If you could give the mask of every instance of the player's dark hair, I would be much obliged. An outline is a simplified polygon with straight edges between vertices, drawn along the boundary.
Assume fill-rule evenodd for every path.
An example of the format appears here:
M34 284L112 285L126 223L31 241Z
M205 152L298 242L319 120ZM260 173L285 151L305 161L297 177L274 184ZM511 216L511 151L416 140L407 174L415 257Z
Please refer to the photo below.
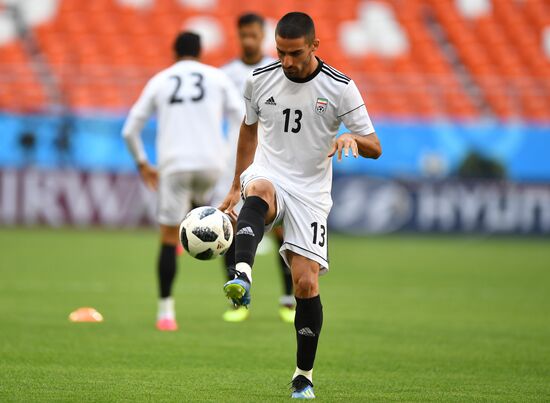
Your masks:
M255 23L258 23L263 29L265 21L263 17L255 13L245 13L238 18L237 23L238 28Z
M176 38L174 42L173 48L175 52L178 57L182 57L186 56L197 57L200 55L201 49L201 43L200 36L192 32L187 31L179 34Z
M315 37L315 29L313 19L308 15L301 12L290 12L282 17L277 24L275 34L286 39L295 39L305 37L307 43L312 43Z

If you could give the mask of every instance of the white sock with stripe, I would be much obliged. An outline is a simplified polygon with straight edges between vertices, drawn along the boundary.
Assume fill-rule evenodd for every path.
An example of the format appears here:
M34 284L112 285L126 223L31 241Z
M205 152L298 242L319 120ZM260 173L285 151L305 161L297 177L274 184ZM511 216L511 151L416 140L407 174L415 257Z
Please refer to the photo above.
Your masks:
M236 264L236 269L238 272L242 272L246 274L251 284L252 282L252 270L249 264L242 262Z
M175 308L174 299L171 297L166 297L168 298L163 298L159 299L158 308L158 312L157 319L170 319L174 320L175 318Z
M298 375L302 375L306 377L309 381L313 383L312 380L312 375L313 369L306 371L302 370L299 368L297 366L293 376L292 375L292 379L296 378Z

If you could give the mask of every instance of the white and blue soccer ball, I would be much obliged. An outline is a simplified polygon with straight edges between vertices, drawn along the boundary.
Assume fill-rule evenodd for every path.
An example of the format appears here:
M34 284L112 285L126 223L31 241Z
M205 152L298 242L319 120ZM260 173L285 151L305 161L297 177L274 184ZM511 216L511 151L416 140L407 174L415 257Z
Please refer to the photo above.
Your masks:
M180 240L185 250L193 257L202 260L209 260L225 254L232 242L233 238L233 228L229 217L216 208L209 206L205 206L196 208L189 212L180 224L179 231Z

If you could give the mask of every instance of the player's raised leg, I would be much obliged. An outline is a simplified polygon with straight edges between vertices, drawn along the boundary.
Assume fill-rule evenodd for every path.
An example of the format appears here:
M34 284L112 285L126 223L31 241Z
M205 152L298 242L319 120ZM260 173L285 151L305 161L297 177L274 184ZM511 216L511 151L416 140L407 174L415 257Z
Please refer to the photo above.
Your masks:
M270 223L275 219L277 208L275 190L273 184L266 180L262 179L257 179L248 184L245 190L245 200L237 221L237 229L235 237L235 246L236 278L224 284L224 289L226 296L232 300L235 305L240 306L247 306L250 302L250 286L252 282L252 268L258 245L264 234L265 226Z
M320 268L319 263L290 251L286 251L291 267L296 298L296 308L295 325L297 341L297 366L292 378L292 398L310 399L314 398L312 378L313 367L317 349L318 341L322 326L323 318L322 306L319 293L318 279Z
M229 322L241 322L247 319L250 313L248 309L244 306L232 306L224 312L222 317L224 321ZM224 268L226 272L227 276L227 281L230 281L234 279L236 275L235 268L235 238L233 238L233 241L230 247L224 256ZM233 232L236 233L235 227Z
M177 330L177 323L175 317L175 312L174 301L172 297L172 287L176 274L177 265L176 258L176 246L179 242L178 237L178 227L165 225L160 225L161 245L158 261L158 268L157 272L158 276L160 298L159 299L157 319L156 325L159 330L164 331L173 331Z

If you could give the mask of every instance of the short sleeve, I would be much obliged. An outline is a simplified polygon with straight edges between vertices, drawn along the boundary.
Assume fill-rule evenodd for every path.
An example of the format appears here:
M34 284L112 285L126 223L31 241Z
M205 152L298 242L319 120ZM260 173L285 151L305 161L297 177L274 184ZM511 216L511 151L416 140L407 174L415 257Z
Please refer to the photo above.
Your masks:
M139 136L139 135L147 120L156 110L155 97L158 86L159 74L150 79L142 91L139 97L130 110L122 130L123 136L127 138Z
M338 118L346 127L351 133L361 135L367 135L372 133L375 131L367 111L365 104L359 91L353 80L348 83L343 93L337 110Z
M246 109L245 122L248 125L252 125L258 121L259 112L255 98L254 100L253 85L253 77L251 74L247 79L245 84L244 95L245 105Z
M138 117L147 118L152 115L155 111L156 107L155 102L155 97L158 89L158 85L160 76L158 75L149 80L135 104L133 105L131 113Z

